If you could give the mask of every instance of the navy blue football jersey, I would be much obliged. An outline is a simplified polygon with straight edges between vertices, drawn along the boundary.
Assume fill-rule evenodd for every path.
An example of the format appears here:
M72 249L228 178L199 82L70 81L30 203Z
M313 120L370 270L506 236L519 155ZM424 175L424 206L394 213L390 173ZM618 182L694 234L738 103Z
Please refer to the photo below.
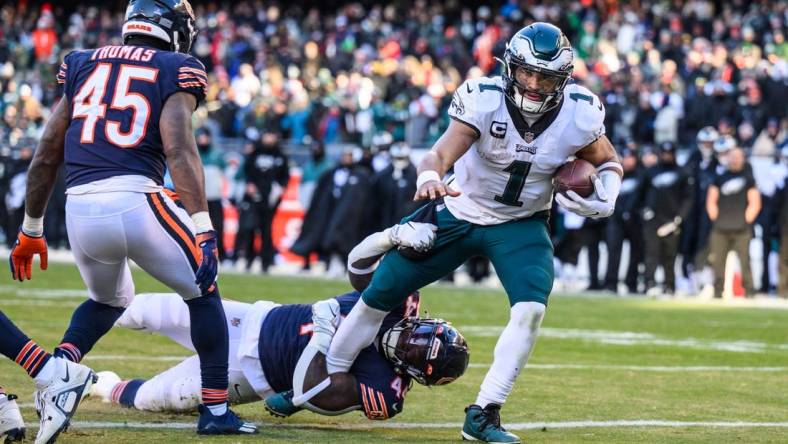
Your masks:
M268 382L277 393L292 390L292 377L297 363L311 337L312 327L312 306L305 304L295 304L276 307L268 313L262 325L259 338L259 352L262 368ZM369 419L388 419L401 411L405 395L410 385L410 378L396 374L391 364L374 344L362 350L350 370L356 378L360 395L359 403ZM401 305L387 315L378 333L378 338L403 318L418 315L419 295L415 292ZM337 297L342 315L346 316L362 295L357 292L351 292Z
M70 52L64 59L57 76L70 106L71 121L65 136L65 160L67 188L115 176L130 175L146 176L161 186L165 169L165 160L159 128L161 113L166 100L175 92L186 92L194 95L200 103L204 98L207 87L207 78L204 67L199 61L190 55L138 46L106 46L101 48Z

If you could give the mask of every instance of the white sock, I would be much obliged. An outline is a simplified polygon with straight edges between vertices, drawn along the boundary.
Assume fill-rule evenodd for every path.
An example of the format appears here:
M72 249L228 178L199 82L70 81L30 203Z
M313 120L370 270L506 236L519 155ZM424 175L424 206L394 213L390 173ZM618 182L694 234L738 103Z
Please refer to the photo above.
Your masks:
M227 403L224 403L216 405L211 405L207 406L212 415L217 416L221 416L225 414L227 412L228 408L228 404Z
M42 369L38 373L34 378L37 388L41 388L47 385L54 379L57 366L57 359L61 359L59 358L51 357Z
M359 300L348 315L341 323L333 339L326 358L328 374L347 372L362 349L370 345L373 341L385 317L387 312L369 307L363 300Z
M537 302L519 302L512 307L510 321L500 336L494 351L494 360L481 386L476 403L483 408L491 403L503 405L512 389L516 379L526 362L535 344L539 328L545 312L545 305Z

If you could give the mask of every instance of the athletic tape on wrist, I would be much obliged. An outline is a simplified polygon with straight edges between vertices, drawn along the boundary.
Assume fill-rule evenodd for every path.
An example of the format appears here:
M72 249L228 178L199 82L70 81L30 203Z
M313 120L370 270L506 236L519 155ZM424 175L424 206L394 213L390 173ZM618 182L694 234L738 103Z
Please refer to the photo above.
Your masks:
M44 227L44 218L42 217L34 218L25 213L22 225L22 230L26 235L34 237L39 237L43 235Z
M431 170L427 170L421 173L420 173L417 179L417 190L425 183L431 181L441 181L441 178L437 171Z
M213 230L214 229L208 212L206 211L203 211L192 214L191 217L195 225L196 233L198 234Z

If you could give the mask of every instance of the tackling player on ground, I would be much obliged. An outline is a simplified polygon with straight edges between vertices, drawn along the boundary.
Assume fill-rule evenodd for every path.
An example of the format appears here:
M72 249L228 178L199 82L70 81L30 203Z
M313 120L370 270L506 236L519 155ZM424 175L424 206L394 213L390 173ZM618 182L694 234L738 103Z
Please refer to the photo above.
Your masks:
M437 242L427 254L417 255L394 250L385 255L361 299L338 329L327 358L329 373L348 371L359 351L371 343L386 313L404 300L411 292L441 278L475 254L489 257L510 299L510 319L495 348L494 359L475 402L467 408L462 437L469 440L518 443L520 438L501 427L499 412L533 348L553 282L552 246L546 222L553 195L552 177L556 169L573 156L590 161L597 169L594 194L585 200L572 191L556 197L559 204L582 216L598 218L611 216L621 184L622 169L613 147L604 134L604 109L598 97L583 87L569 83L574 63L571 44L556 26L538 22L519 31L508 43L504 58L505 73L499 77L468 80L456 90L449 112L453 122L420 164L416 198L433 200L405 220L429 222L437 226ZM456 175L446 184L441 179L452 166Z
M208 215L202 168L191 125L192 113L205 96L207 77L202 64L188 53L196 33L194 13L187 0L130 0L122 32L124 45L70 52L65 58L57 77L65 92L48 122L28 172L24 222L11 255L12 276L17 280L31 279L32 256L40 253L45 270L46 244L43 238L43 216L60 166L65 163L67 190L67 232L77 265L91 297L78 307L55 355L78 362L113 325L135 296L128 259L183 297L190 313L191 339L200 359L202 390L198 434L227 434L256 433L256 427L240 420L228 407L228 334L216 279L218 263L215 234ZM177 207L161 190L166 165L187 212Z
M468 349L464 339L451 325L442 320L418 318L419 298L417 291L386 316L373 345L362 350L348 373L334 374L328 381L325 354L336 327L359 299L360 293L355 291L309 305L301 304L280 305L269 301L259 301L253 304L223 300L230 335L230 402L236 404L265 400L267 410L277 416L288 416L304 408L320 414L333 415L361 409L368 418L378 420L388 419L402 411L405 396L413 380L427 386L448 384L463 374L468 364ZM192 409L200 401L198 356L193 356L148 380L121 381L113 372L99 372L99 382L92 387L91 393L113 403L148 411L182 411ZM115 325L135 330L159 333L192 350L187 307L176 294L143 294L137 296ZM391 228L363 242L350 253L355 257L372 257L382 248L389 249L396 245L424 249L434 241L434 232L423 223Z

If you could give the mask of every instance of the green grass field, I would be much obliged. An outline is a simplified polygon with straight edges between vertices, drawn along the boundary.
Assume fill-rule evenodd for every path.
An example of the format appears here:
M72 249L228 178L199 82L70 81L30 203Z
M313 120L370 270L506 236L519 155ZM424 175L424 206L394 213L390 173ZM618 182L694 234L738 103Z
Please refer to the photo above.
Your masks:
M788 442L788 310L716 306L711 304L602 297L576 297L553 294L538 345L503 410L503 420L527 442L660 443L693 442ZM284 421L268 417L260 403L237 407L237 412L261 425L261 435L245 438L204 439L194 434L195 415L151 414L116 408L91 398L82 405L71 429L58 440L64 443L217 443L294 441L299 442L409 442L458 441L464 406L474 401L500 329L507 320L508 306L502 291L430 287L422 292L422 306L432 315L449 319L465 334L471 348L471 366L464 377L449 386L429 389L416 385L406 398L405 411L390 422L369 422L358 413L331 418L301 412ZM67 327L72 310L87 296L75 266L60 264L43 273L36 268L33 281L18 284L7 278L0 287L0 307L30 336L51 350ZM187 351L163 338L117 329L104 338L85 361L97 371L110 369L125 377L148 377L176 363L154 358L186 356ZM344 282L309 279L224 275L221 281L223 297L245 301L310 302L348 291ZM32 384L22 370L8 360L0 360L0 384L20 395L29 427L37 427L32 406ZM167 290L140 272L134 272L138 292ZM607 423L614 421L668 421L661 423ZM582 424L565 424L578 421L592 421Z

